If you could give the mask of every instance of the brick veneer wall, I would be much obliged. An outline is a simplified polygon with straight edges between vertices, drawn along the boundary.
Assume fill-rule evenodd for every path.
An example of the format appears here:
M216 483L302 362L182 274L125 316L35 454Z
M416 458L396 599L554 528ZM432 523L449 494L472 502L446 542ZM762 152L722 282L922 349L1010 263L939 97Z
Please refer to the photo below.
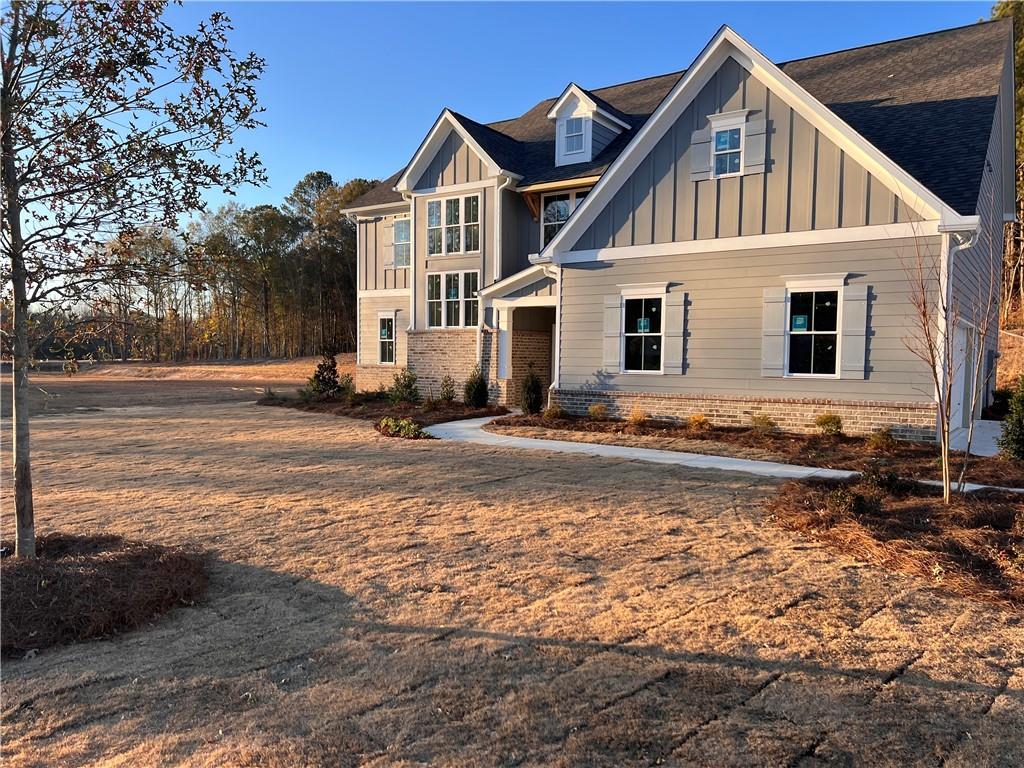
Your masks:
M382 386L388 389L392 386L395 374L405 369L405 366L389 365L357 365L355 377L357 391L376 391Z
M452 376L456 384L456 397L462 399L462 387L477 362L477 328L457 329L412 330L408 334L408 366L417 374L417 384L422 396L438 397L442 378L446 375Z
M534 372L540 377L545 404L547 400L547 390L551 382L551 333L544 331L526 331L513 329L511 333L511 378L506 384L508 404L518 407L521 388L521 383L525 378L532 364Z
M935 440L936 409L934 404L902 402L866 401L844 401L821 399L746 398L711 395L675 395L628 392L572 390L554 390L552 399L571 413L584 414L591 403L604 403L608 408L611 416L626 418L634 407L640 407L652 417L678 421L696 413L702 413L716 426L747 426L753 415L768 415L782 430L803 433L816 433L815 418L825 412L836 413L842 418L844 432L851 435L866 434L884 427L892 427L895 436L906 439Z

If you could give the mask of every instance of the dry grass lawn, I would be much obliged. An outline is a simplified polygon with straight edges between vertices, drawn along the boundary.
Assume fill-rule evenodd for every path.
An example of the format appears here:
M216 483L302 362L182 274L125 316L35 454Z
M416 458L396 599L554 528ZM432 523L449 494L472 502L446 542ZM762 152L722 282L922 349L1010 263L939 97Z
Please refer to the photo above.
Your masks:
M110 383L106 410L46 415L35 422L37 513L41 530L115 533L172 544L193 543L209 550L211 582L205 599L195 607L175 609L144 630L3 664L3 762L9 766L145 765L246 766L417 765L896 765L1003 766L1024 764L1024 627L1019 614L935 593L925 581L864 566L764 523L761 501L776 488L765 479L660 465L379 437L366 422L221 400L243 396L224 386L199 403ZM73 411L73 385L67 385L63 402Z

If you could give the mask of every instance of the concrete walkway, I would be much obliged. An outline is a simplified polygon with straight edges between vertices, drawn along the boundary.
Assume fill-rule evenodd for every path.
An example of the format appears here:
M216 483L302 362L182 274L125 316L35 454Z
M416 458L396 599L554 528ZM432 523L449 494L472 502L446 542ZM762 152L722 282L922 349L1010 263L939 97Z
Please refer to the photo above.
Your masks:
M481 426L497 417L483 418L450 422L427 427L425 431L437 438L497 447L570 453L684 466L702 469L712 469L788 479L819 478L843 479L856 476L857 472L791 465L782 463L691 453L601 444L583 443L502 435L484 431Z
M971 454L981 456L996 456L999 451L996 441L1002 433L1002 422L998 421L978 419L974 423L974 433L972 439ZM953 450L962 451L966 449L967 429L959 429L952 434L950 445Z

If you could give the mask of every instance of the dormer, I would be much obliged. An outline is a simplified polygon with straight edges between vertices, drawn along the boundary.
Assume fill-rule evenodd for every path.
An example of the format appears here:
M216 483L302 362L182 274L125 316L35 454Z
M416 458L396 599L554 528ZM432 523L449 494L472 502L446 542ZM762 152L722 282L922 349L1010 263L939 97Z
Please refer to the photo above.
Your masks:
M555 121L555 165L561 166L592 161L619 134L631 127L626 121L612 112L613 108L574 83L570 83L547 114L548 119Z

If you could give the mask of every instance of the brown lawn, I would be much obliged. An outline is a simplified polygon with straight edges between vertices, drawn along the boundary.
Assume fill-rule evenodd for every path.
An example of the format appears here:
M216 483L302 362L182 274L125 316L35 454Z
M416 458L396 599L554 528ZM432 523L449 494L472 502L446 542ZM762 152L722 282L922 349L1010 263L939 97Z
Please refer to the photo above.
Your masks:
M1024 763L1024 626L1019 613L937 593L928 582L857 563L765 523L762 501L777 485L755 477L596 458L382 438L366 422L239 402L256 396L210 380L204 389L168 391L169 382L110 382L104 392L86 380L61 387L63 408L35 421L37 512L41 530L114 533L171 544L195 544L210 551L210 588L197 607L174 609L145 629L107 640L54 649L2 665L4 765L538 765L1018 765ZM104 410L75 413L76 402Z

